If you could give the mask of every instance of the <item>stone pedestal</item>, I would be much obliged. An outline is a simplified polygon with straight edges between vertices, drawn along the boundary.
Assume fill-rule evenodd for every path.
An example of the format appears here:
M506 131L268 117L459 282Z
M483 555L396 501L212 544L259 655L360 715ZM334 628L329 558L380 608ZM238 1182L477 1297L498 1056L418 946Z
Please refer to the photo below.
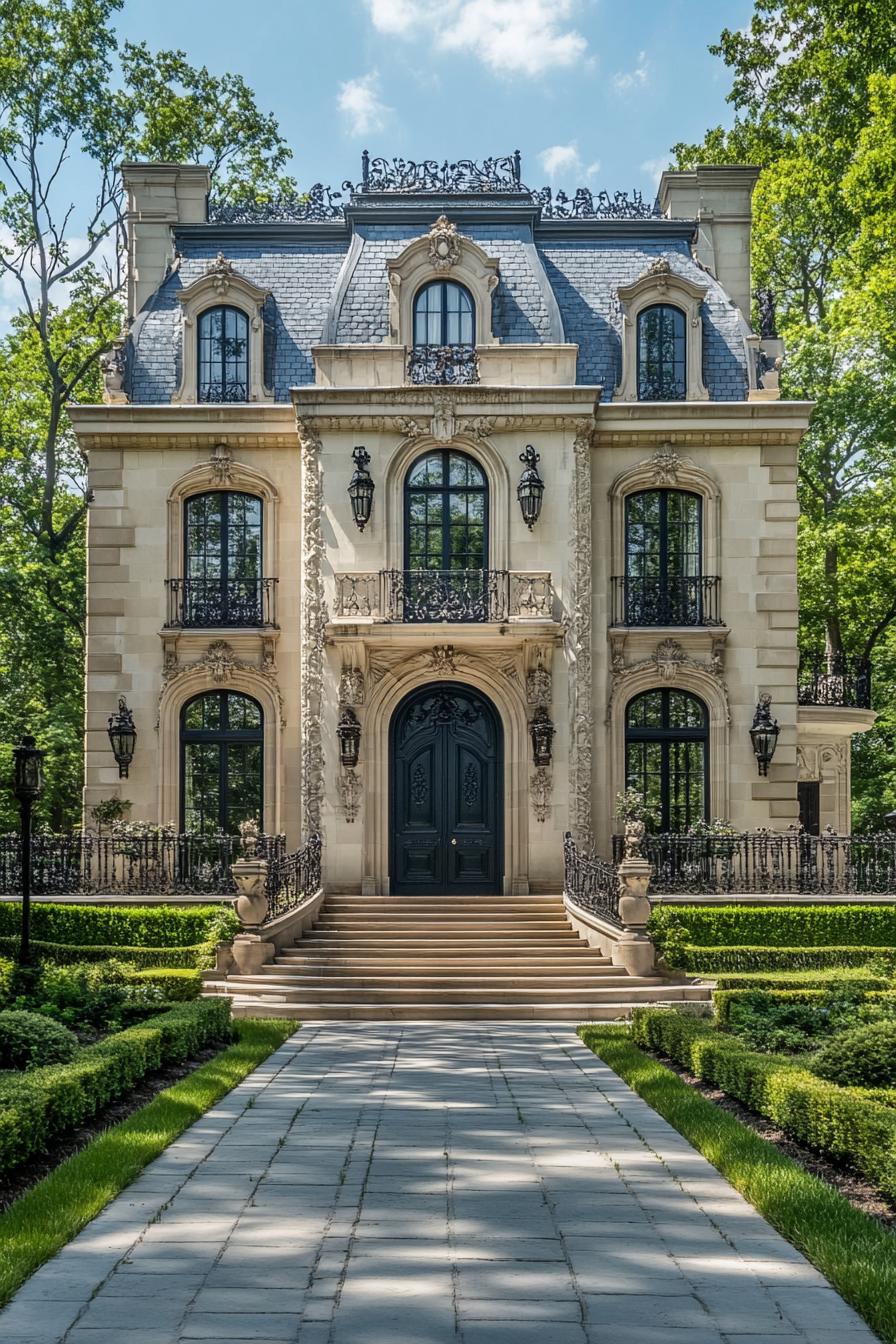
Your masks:
M255 858L240 858L230 867L238 889L238 894L233 903L235 911L244 927L248 929L256 929L263 924L268 912L266 888L268 865L267 860Z
M626 931L620 937L613 946L611 958L612 964L625 969L628 974L641 977L655 974L655 949L650 939L642 934Z
M244 932L235 937L232 949L234 968L237 974L250 975L258 973L261 967L273 959L275 951L274 945L259 934Z
M628 973L637 976L645 976L655 973L655 949L645 931L651 913L651 905L647 894L652 870L648 861L640 857L627 857L617 866L620 881L619 916L625 930L615 945L612 955L613 964L625 968Z

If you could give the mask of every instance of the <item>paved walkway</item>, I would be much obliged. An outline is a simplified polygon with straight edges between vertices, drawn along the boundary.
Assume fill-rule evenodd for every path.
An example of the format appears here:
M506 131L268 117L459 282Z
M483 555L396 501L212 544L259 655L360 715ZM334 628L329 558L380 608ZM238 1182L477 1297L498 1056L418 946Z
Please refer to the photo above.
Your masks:
M304 1028L157 1161L59 1256L35 1275L0 1318L2 1344L233 1344L649 1344L866 1344L874 1338L837 1294L688 1144L561 1026L505 1023L402 1025L328 1023Z

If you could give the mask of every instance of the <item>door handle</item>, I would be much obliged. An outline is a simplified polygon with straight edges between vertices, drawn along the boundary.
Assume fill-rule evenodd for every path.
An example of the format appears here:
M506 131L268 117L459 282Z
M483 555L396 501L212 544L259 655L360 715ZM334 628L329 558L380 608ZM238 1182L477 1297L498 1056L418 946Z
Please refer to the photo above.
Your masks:
M457 845L457 839L454 837L452 837L451 842L452 845L455 846Z

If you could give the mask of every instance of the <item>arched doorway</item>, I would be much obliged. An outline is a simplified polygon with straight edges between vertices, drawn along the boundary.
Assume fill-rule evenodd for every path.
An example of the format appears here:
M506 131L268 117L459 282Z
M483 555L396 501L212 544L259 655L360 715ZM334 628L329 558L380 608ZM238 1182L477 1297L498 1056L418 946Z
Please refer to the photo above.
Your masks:
M435 683L416 689L399 704L392 718L390 734L390 886L394 894L493 894L503 890L503 736L499 716L489 700L471 687L454 683Z

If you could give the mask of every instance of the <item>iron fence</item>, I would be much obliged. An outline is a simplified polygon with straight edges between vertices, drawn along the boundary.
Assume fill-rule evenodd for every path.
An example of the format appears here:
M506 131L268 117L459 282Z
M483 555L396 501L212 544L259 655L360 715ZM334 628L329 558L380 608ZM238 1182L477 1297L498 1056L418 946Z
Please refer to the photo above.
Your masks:
M691 627L720 625L719 604L720 580L718 576L689 576L647 577L615 576L611 578L612 594L612 624L638 627L673 626Z
M63 835L35 833L32 849L32 889L35 895L126 895L169 896L195 894L223 896L237 893L230 866L241 854L240 837L218 834L208 836L162 830L157 834L129 836L86 831ZM0 835L0 894L16 896L21 892L21 848L19 835ZM275 863L285 852L285 836L262 836L259 841L259 855Z
M814 705L869 709L871 705L871 672L869 660L842 654L805 656L800 661L798 680L798 703L802 705Z
M619 879L615 865L592 855L583 854L578 848L571 834L567 832L564 839L564 892L573 904L590 913L598 916L621 928L619 914Z
M508 614L508 571L457 568L452 570L421 569L384 571L386 619L408 623L431 622L471 622L476 623L507 620Z
M475 346L463 344L437 345L424 344L413 347L407 358L407 374L409 383L417 385L478 384L480 380L479 361Z
M168 596L168 611L166 627L213 628L220 626L247 628L276 624L276 578L216 579L185 579L165 580Z
M660 894L786 894L825 895L848 894L896 894L896 835L888 833L844 836L828 831L817 836L792 828L784 832L760 831L726 835L648 834L642 842L642 853L653 869L650 892ZM613 836L614 860L622 859L624 837Z
M311 836L304 847L291 854L282 854L271 862L268 874L268 920L278 917L297 907L305 899L319 890L322 878L322 838L316 831Z

